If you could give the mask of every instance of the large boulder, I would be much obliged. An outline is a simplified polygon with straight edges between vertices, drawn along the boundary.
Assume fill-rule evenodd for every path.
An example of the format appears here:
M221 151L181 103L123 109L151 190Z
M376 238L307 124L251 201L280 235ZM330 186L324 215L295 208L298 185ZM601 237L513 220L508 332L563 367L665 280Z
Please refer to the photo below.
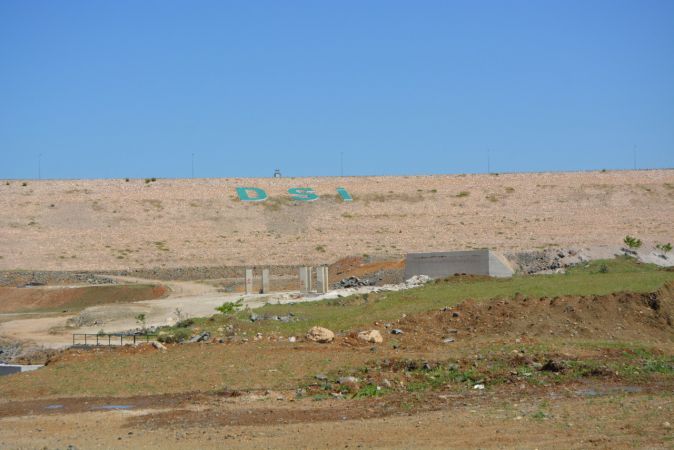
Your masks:
M307 332L306 338L311 341L321 343L329 343L333 341L335 336L334 332L328 329L318 326L314 326Z
M358 339L360 339L370 343L383 343L383 338L381 334L378 330L369 330L367 331L363 331L358 333Z

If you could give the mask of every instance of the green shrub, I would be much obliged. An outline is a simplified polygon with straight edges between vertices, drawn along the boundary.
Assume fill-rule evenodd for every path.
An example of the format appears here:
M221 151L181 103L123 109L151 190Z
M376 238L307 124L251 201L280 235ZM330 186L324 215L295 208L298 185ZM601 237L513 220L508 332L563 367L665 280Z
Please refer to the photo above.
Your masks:
M665 255L672 250L672 245L671 243L667 243L665 244L657 244L656 247L658 249L661 251L663 256L667 256Z
M187 328L193 325L194 324L194 320L190 318L182 320L181 320L176 323L175 327L178 328Z
M641 240L631 236L627 235L624 239L623 241L625 245L626 245L631 249L636 249L642 246L642 242Z
M242 305L243 299L241 298L236 302L234 303L230 302L226 302L224 303L220 306L215 308L216 310L217 311L225 315L229 315L232 314Z
M374 384L369 384L362 387L354 396L355 398L376 397L382 395L382 388Z
M167 334L165 334L158 336L158 341L164 343L179 343L185 341L191 337L191 330L184 328L176 329Z

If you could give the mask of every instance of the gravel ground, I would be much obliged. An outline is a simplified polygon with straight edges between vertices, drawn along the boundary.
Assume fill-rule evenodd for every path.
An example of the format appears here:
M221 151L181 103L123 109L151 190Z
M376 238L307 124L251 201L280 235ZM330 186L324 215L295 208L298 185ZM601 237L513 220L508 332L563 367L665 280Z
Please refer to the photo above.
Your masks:
M147 184L142 180L50 180L21 182L16 180L0 183L0 269L119 271L160 268L260 265L288 265L329 263L347 255L369 255L398 256L410 251L454 250L487 247L507 253L552 247L619 245L626 234L636 235L649 245L674 241L674 170L479 175L273 179L161 179ZM265 189L270 197L266 202L242 203L235 198L235 187L254 186ZM312 186L322 198L314 202L301 204L288 200L288 187ZM344 186L354 196L354 202L341 202L334 192L337 186Z

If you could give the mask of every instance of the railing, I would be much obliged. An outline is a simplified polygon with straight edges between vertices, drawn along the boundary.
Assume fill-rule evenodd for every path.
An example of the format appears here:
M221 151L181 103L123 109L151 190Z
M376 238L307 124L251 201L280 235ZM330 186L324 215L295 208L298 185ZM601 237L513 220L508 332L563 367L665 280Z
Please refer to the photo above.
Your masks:
M156 339L157 335L155 334L129 335L118 333L99 333L95 334L79 333L77 334L73 333L73 346L78 345L82 345L86 346L90 345L95 346L105 345L109 346L118 345L122 346L126 343L131 344L135 344L138 342L148 342Z

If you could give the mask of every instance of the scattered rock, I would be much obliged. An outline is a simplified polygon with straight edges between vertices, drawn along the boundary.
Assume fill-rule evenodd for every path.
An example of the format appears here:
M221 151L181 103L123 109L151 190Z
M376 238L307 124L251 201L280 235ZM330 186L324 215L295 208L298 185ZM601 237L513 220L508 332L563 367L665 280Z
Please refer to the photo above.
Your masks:
M326 375L321 373L322 374L317 374L313 377L316 379L320 381L325 381L329 378Z
M296 337L294 336L290 336L288 339L289 342L291 343L295 343L296 341Z
M561 372L565 369L565 365L563 361L548 360L541 368L540 370L542 371L557 372Z
M338 381L340 385L341 384L356 384L359 382L358 378L357 378L353 376L343 376L345 377L340 377Z
M451 343L455 342L455 339L451 338L446 338L441 342L446 343Z
M329 343L333 341L335 336L334 332L328 329L317 326L313 326L308 332L306 336L308 340L319 343Z
M163 352L165 352L167 349L164 345L157 341L152 341L152 345L154 348Z
M483 390L485 389L485 385L483 384L475 384L473 387L473 389L478 390Z
M393 329L392 331L391 329L391 334L398 335L405 333L402 331L404 330L398 329Z
M363 331L358 333L358 338L367 342L374 343L383 343L383 338L381 334L378 330L370 330L368 331Z
M189 343L196 343L205 341L209 339L211 334L207 332L203 332L190 338Z
M341 288L350 288L375 285L373 281L368 279L360 279L357 277L353 276L341 280L337 283L332 286L338 289Z

